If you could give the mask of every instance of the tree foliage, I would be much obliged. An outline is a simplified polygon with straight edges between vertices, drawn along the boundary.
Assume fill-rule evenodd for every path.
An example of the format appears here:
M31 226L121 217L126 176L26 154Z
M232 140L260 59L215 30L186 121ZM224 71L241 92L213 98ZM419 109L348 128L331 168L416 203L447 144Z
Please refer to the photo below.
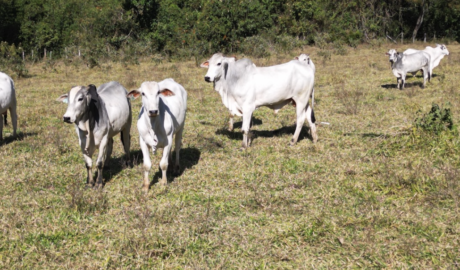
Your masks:
M154 51L172 55L195 55L217 51L254 53L254 43L264 46L278 47L285 50L297 45L337 43L355 46L360 43L389 36L395 38L402 34L408 42L411 36L422 40L425 34L429 39L438 38L446 38L452 40L460 40L460 0L310 0L117 0L0 0L0 37L2 41L19 46L27 51L34 50L42 55L43 50L62 52L67 47L77 47L86 49L87 54L107 54L112 50L131 48L136 44L142 44L151 48L150 52ZM418 29L416 21L421 21Z

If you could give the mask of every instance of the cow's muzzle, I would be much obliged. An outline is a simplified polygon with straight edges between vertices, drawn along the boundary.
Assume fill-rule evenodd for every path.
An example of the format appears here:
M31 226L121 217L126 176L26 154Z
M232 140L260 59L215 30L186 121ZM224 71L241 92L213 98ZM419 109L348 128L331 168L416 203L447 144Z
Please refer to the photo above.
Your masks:
M149 110L149 115L150 117L154 117L158 116L158 110Z
M69 117L64 116L63 119L64 122L67 123L71 123L71 118Z
M211 81L210 77L206 76L204 77L206 78L204 78L206 82L211 82Z

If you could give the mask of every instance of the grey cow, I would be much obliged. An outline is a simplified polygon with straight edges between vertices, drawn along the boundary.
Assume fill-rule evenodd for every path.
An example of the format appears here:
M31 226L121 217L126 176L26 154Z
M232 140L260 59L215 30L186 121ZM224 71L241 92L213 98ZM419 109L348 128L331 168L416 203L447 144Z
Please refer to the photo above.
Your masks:
M73 87L68 94L63 94L57 100L68 104L67 110L63 117L63 121L67 123L74 123L79 139L80 146L84 157L87 170L87 186L102 187L103 183L102 173L104 165L108 165L113 146L113 138L116 134L121 133L121 139L128 162L130 158L129 152L130 144L130 130L132 119L131 105L126 96L128 91L118 82L110 82L102 85L96 89L95 85ZM92 156L97 147L100 147L96 164L98 173L97 177L97 181L95 184L92 174Z
M397 78L397 87L403 90L407 73L417 72L418 70L422 70L424 78L422 89L426 86L426 80L430 81L431 77L431 58L429 54L424 52L419 52L407 55L402 53L396 53L395 55L394 62L391 67L393 73Z

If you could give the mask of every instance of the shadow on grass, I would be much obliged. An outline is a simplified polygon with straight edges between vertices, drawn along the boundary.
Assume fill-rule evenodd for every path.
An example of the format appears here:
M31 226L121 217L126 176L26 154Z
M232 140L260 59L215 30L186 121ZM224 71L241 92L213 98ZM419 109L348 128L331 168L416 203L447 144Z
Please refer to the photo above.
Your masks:
M172 164L168 165L167 177L168 183L174 182L175 178L181 176L186 170L191 168L197 164L200 159L201 153L198 149L194 148L183 148L180 152L179 162L180 164L180 170L178 174L174 174L171 169L174 168L175 157L175 153L173 150L171 154ZM154 175L149 187L159 182L162 176L162 172L158 165L158 170ZM157 157L156 161L152 160L152 164L158 164L161 159L162 155L158 155L161 153L157 153L158 158Z
M0 141L0 146L7 145L15 141L21 141L26 138L31 136L35 136L39 133L33 132L18 132L16 136L12 136L4 137L2 141Z
M415 82L407 83L406 81L405 86L405 88L403 90L407 88L413 87L415 86L419 86L421 89L423 85L423 82ZM385 84L380 86L383 88L388 89L395 88L393 89L398 89L397 86L397 84Z
M104 185L112 180L114 176L118 174L123 170L128 168L128 167L132 168L133 164L137 164L138 162L142 162L143 158L142 151L140 150L136 150L134 151L130 151L130 155L131 159L127 164L126 159L126 155L122 154L124 155L117 157L112 157L110 158L110 162L108 167L104 167L103 171ZM95 168L93 164L93 171L95 171ZM97 177L97 173L96 173L94 177Z
M364 138L379 138L388 139L388 138L401 136L408 135L405 133L401 133L392 135L380 133L345 133L344 136L358 136Z
M274 137L279 137L287 134L293 136L296 128L296 124L289 126L280 128L272 131L262 130L251 130L253 140L259 137L269 138ZM230 139L235 140L243 140L243 133L240 131L229 131L223 128L216 131L216 135L222 135L226 136ZM309 127L304 125L301 130L299 135L298 142L306 138L312 140L309 131Z

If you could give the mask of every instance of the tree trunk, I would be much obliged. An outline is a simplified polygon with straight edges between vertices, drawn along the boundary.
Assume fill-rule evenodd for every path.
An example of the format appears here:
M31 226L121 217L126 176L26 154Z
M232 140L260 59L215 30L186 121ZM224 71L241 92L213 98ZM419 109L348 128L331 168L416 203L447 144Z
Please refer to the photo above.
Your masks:
M412 39L413 44L415 41L416 36L419 29L420 28L422 23L423 23L423 19L425 11L425 0L423 0L421 6L422 4L422 11L417 21L415 28L413 32Z

